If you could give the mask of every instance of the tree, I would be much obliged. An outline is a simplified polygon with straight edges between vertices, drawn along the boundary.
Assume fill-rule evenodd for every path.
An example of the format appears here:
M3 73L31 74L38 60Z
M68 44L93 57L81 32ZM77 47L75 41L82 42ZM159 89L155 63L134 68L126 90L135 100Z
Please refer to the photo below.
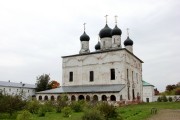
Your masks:
M51 77L47 74L44 74L42 75L38 77L37 76L37 81L36 86L37 84L36 89L37 92L47 90L48 89L48 85L50 78Z
M60 83L56 82L58 81L53 80L52 81L48 83L48 89L52 89L57 88L60 86Z
M175 91L175 95L180 95L180 87L178 88L176 88Z
M8 113L12 116L13 113L19 110L21 110L25 107L26 103L26 101L23 101L20 96L3 95L0 95L0 107L1 105L0 109L0 113Z

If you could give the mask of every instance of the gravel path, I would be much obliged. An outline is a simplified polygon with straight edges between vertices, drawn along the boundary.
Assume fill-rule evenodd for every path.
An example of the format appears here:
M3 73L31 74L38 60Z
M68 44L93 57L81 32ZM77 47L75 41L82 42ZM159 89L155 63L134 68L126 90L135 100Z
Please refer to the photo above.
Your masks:
M146 120L180 120L180 109L176 110L166 109L164 110L162 110L158 111L158 113L150 118Z

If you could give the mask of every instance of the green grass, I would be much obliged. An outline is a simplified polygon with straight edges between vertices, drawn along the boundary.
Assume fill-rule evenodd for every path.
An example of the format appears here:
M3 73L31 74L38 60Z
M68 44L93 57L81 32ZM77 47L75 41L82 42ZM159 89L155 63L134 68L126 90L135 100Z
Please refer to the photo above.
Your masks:
M149 117L151 116L151 109L153 108L157 108L158 111L162 109L180 109L180 103L176 102L156 102L152 103L145 103L137 105L130 105L118 108L118 111L120 114L124 119L125 120L144 120Z
M144 120L149 117L151 116L151 108L157 108L158 110L158 111L162 109L180 109L180 102L155 102L153 103L146 103L135 105L131 105L120 107L117 108L118 112L123 118L123 120ZM81 120L82 115L83 117L83 112L79 112L77 113L73 112L71 116L68 118L64 118L62 114L62 113L51 112L47 112L45 116L46 117L38 117L38 115L36 114L33 115L33 119L31 120ZM15 120L11 118L12 119L5 119L8 120ZM4 114L0 114L0 116L2 115ZM2 118L1 116L0 118Z

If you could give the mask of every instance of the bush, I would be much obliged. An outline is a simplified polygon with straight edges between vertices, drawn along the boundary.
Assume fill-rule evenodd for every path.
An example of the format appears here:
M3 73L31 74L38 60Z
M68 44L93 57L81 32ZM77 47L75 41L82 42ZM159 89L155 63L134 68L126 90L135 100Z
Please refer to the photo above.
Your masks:
M168 100L166 96L164 94L162 97L162 101L165 102L169 101Z
M120 117L115 107L116 106L110 105L106 102L101 102L101 103L97 105L97 108L100 112L105 118L107 120L110 118L112 119L116 119L116 120L120 118Z
M55 106L53 102L52 101L48 101L44 103L44 109L46 109L46 112L52 112L54 110L54 106Z
M22 100L21 96L16 96L4 95L0 95L0 106L4 106L2 107L0 107L0 113L9 113L10 115L11 116L12 116L14 112L21 110L23 110L26 105L26 101Z
M57 114L58 113L60 113L63 108L67 106L68 106L68 99L66 95L62 95L58 101L57 99L55 106Z
M82 112L83 111L83 107L84 103L81 101L75 101L74 103L73 101L71 105L70 105L72 109L73 110L75 111L73 112Z
M170 102L172 102L172 97L169 97L168 100Z
M17 120L31 120L32 119L32 115L29 111L25 110L21 112L23 113L20 114L19 113L16 119Z
M160 95L157 100L159 102L161 102L162 101Z
M41 106L39 109L38 114L39 117L44 117L46 113L46 109L45 106Z
M37 114L40 106L40 103L36 100L31 100L33 101L29 101L27 105L27 109L28 109L30 113Z
M104 118L101 114L100 111L99 111L95 109L91 109L86 111L85 110L83 117L82 115L82 120L104 120Z
M64 107L62 110L63 117L70 117L70 116L72 113L72 111L70 107Z

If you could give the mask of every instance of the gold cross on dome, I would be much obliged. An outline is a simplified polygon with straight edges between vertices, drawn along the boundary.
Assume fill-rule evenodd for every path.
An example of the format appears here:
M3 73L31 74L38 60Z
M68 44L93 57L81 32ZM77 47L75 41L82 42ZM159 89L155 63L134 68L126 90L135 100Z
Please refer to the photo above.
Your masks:
M129 36L129 28L127 28L127 36Z
M119 16L115 15L115 22L117 25L117 17Z
M85 27L86 23L82 24L84 25L84 30L85 32Z
M105 15L106 21L106 25L107 23L107 16L109 15Z

